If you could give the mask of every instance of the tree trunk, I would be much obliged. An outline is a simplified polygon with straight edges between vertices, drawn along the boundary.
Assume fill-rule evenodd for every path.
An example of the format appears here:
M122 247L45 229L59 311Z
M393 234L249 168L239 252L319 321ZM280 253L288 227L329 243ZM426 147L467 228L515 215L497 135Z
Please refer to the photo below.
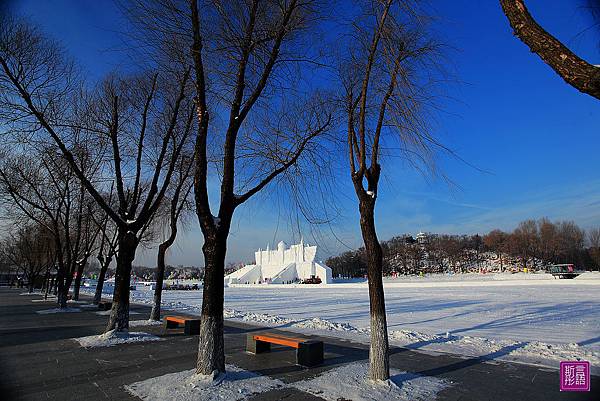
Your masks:
M101 300L102 292L106 274L108 268L113 258L109 256L106 258L101 260L101 269L99 275L97 284L93 301L93 304L97 305Z
M369 200L359 200L360 221L361 231L366 251L368 270L367 269L370 305L370 316L371 338L369 356L369 379L377 381L389 380L389 350L384 293L382 278L382 250L376 234L374 215L375 198L370 198Z
M46 290L48 282L49 274L48 270L46 270L42 283L41 291L46 292Z
M44 292L44 299L46 300L52 284L50 272L48 271L47 271L45 279Z
M68 294L73 282L73 275L74 271L73 269L69 269L64 279L64 282L65 296L68 295Z
M117 331L128 331L129 323L129 303L131 270L138 243L138 239L134 233L130 231L124 232L120 230L118 235L119 251L117 257L117 264L115 278L115 286L113 296L112 307L110 317L105 333L114 329Z
M155 289L153 306L150 315L150 320L158 321L160 320L162 291L164 278L165 268L165 255L169 245L166 245L166 243L159 244L157 259L156 286Z
M75 300L79 300L80 284L81 286L82 277L86 263L87 262L83 261L82 262L78 264L77 275L75 279L74 287L73 292L73 299Z
M56 289L57 301L59 308L66 308L67 304L68 287L66 286L65 279L65 271L64 266L59 268L56 279L57 284Z
M29 279L28 286L28 291L29 293L33 293L34 287L34 281L33 279Z
M197 374L209 375L214 372L225 373L224 341L223 332L224 323L223 318L224 274L227 234L215 234L205 237L205 242L203 248L205 263L202 310L198 357L196 370ZM229 233L227 228L224 232Z

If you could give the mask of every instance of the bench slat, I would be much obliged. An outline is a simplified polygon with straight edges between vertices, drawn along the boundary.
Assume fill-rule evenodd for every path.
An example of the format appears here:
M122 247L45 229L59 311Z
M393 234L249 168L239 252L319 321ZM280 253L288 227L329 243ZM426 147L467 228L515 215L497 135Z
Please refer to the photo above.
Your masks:
M306 338L294 337L276 333L268 333L262 332L260 333L255 334L255 336L264 336L264 337L281 339L294 340L300 342L304 342L310 340Z
M193 319L187 318L180 316L166 316L165 319L169 321L173 321L182 324L184 324L186 320L195 320Z
M253 338L258 341L261 341L281 345L288 346L294 348L299 348L300 344L306 341L305 339L301 339L289 337L278 335L266 335L254 335Z

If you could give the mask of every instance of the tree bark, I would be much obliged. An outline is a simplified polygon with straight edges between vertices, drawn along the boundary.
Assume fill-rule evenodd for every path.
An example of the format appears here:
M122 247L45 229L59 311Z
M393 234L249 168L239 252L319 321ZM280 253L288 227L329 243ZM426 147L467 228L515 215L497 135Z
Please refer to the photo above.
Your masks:
M73 283L73 278L74 270L72 269L68 269L63 281L64 281L63 288L64 290L65 298L67 298L70 290Z
M223 334L224 320L223 316L224 286L224 271L227 235L214 233L206 238L203 247L203 251L205 262L205 267L201 321L198 358L196 370L197 374L209 375L214 372L225 373L224 341Z
M41 292L42 291L44 291L45 292L47 287L49 275L49 273L47 269L44 275L44 278L42 282Z
M582 92L600 100L600 69L577 56L558 40L540 26L530 14L525 5L524 0L500 0L503 11L507 17L515 35L535 53L570 85Z
M119 229L117 264L115 278L115 286L113 296L112 307L110 317L105 332L113 330L120 331L128 331L129 325L129 306L130 280L132 264L135 257L138 241L136 234L131 231L124 231L124 229Z
M370 316L371 338L369 356L369 379L379 381L389 380L389 350L384 292L382 278L382 268L383 262L382 249L376 234L374 215L375 199L367 196L367 199L359 199L360 225L367 258L367 271L370 305Z
M44 288L44 299L47 299L48 295L49 292L52 284L51 277L49 270L48 270L46 274L45 280L44 283L45 283Z
M93 301L93 304L98 305L101 300L102 293L103 289L103 286L108 268L112 260L112 256L108 256L105 258L98 258L101 264L101 268L100 271Z
M68 287L65 285L64 268L59 268L56 279L57 284L56 289L57 301L59 308L66 308L67 304Z
M165 266L165 256L167 250L173 242L168 240L159 245L157 260L156 286L155 288L153 306L150 315L150 320L159 321L160 319L161 307L162 289L164 280Z
M80 288L82 277L86 263L88 263L85 261L80 262L82 263L78 263L77 275L75 279L74 287L73 292L73 300L79 300L79 296Z

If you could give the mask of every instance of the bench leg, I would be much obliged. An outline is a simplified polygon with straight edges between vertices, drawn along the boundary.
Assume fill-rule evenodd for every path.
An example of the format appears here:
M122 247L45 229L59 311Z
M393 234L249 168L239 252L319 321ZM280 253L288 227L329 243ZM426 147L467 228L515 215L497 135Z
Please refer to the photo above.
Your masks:
M186 320L185 323L184 333L187 335L198 335L200 331L200 320Z
M302 366L311 367L319 365L323 363L323 342L319 341L309 341L299 344L299 348L297 349L296 354L297 364Z
M271 344L267 342L259 341L255 340L252 333L248 333L250 334L247 334L247 342L246 351L255 354L267 352L270 352L270 346Z

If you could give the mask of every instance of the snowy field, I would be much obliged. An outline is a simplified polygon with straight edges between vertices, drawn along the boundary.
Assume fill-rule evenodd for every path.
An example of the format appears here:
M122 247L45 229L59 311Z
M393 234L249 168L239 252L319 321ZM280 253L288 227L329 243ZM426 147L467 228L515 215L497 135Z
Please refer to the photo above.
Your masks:
M418 349L525 362L557 367L559 360L581 359L590 361L596 374L600 369L600 274L588 273L574 280L554 280L548 275L531 274L515 275L468 275L421 277L385 281L389 333L392 344ZM240 286L225 289L225 317L300 332L337 336L368 343L369 307L367 285L363 282L347 282L317 286L302 285L294 286ZM163 291L163 304L165 308L199 314L202 297L201 291ZM138 291L132 291L132 302L152 303L152 292L148 287L138 286Z

